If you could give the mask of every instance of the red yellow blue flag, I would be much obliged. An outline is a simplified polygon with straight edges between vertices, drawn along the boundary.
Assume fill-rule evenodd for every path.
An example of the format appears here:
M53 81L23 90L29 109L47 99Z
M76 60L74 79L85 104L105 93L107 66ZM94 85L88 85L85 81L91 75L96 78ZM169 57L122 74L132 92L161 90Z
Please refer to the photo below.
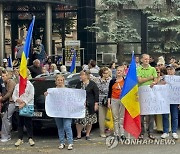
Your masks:
M120 97L121 101L125 108L124 123L124 129L129 133L136 138L138 138L141 132L141 126L140 109L140 104L138 98L138 82L136 70L136 64L134 54L133 52L132 58L127 76L126 77L124 85Z
M29 55L30 46L32 38L33 29L35 20L35 16L33 16L33 18L28 30L26 37L25 43L24 45L24 49L21 57L20 70L20 75L19 90L19 96L21 96L25 91L25 90L27 83L27 63Z

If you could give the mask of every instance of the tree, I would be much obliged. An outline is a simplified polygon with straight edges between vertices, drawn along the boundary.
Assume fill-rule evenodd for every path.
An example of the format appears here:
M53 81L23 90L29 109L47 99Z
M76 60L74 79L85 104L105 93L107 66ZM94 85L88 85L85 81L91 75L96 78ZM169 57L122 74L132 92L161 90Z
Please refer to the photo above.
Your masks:
M132 23L127 16L125 11L126 9L125 8L133 6L135 7L135 1L133 0L101 0L101 9L96 11L97 19L97 21L91 26L86 28L93 32L96 32L99 37L104 41L108 41L117 43L117 56L118 62L123 62L124 60L124 43L130 41L135 41L140 40L140 37L136 30L135 28L134 30Z
M158 36L154 36L154 40L155 40L161 43L160 44L155 46L154 45L154 50L156 50L160 52L164 52L168 53L172 52L177 51L180 49L180 25L180 1L178 0L153 0L153 4L151 7L147 7L144 12L146 14L147 14L149 20L154 22L158 26L154 26L152 25L151 29L157 29L160 34L162 35Z
M57 32L60 36L62 40L62 47L66 46L65 45L66 34L70 34L68 33L72 32L72 27L76 26L75 25L75 20L73 20L68 18L64 18L58 21L59 22L55 22L54 21L53 26L54 31L58 31Z

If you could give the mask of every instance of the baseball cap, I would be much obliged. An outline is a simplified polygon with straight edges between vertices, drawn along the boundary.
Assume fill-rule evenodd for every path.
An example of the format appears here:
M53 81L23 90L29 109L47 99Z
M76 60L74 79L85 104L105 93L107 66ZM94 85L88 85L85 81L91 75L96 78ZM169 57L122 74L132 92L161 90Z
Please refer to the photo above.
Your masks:
M172 65L167 65L166 68L175 69Z
M7 61L6 57L5 59L4 57L3 62L6 63Z

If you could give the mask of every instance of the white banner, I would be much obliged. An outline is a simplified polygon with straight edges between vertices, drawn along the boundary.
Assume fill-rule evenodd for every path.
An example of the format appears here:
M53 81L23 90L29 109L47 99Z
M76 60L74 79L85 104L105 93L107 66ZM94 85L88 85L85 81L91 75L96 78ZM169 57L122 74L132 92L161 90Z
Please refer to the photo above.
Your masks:
M85 116L85 107L86 95L86 91L81 89L62 88L50 88L47 90L48 94L46 97L45 103L45 107L46 113L49 117L53 117L70 118L84 118Z
M139 98L141 110L141 115L145 115L158 114L170 113L170 106L168 96L168 85L156 85L152 87L154 88L150 88L150 86L143 86L139 87Z
M172 104L180 104L180 76L172 75L166 75L165 78L165 80L168 85L168 91L169 89L168 95L169 103Z

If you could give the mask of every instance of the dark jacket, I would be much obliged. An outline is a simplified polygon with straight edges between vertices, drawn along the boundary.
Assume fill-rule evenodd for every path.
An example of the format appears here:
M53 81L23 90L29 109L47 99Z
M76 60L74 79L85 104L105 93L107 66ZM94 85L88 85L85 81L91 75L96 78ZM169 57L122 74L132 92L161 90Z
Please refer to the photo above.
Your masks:
M90 80L90 81L86 88L85 87L86 93L86 106L89 112L89 114L94 114L95 112L94 110L95 102L99 102L99 90L95 82ZM83 85L82 81L81 81L77 83L76 88L78 89L82 89L82 83Z
M116 79L112 79L109 84L108 99L109 98L111 98L112 94L112 88L116 81ZM123 79L124 79L124 78L123 77Z
M108 99L109 98L111 98L112 94L112 87L116 81L116 79L112 79L109 84Z
M4 90L2 89L5 89L5 86L1 77L0 78L0 93L1 95Z
M42 44L38 45L33 49L35 49L35 53L34 54L35 59L39 59L41 61L45 59L46 55L44 47L44 45Z
M33 65L29 67L29 69L31 73L32 78L34 78L38 75L42 74L42 68L41 67L37 67Z

